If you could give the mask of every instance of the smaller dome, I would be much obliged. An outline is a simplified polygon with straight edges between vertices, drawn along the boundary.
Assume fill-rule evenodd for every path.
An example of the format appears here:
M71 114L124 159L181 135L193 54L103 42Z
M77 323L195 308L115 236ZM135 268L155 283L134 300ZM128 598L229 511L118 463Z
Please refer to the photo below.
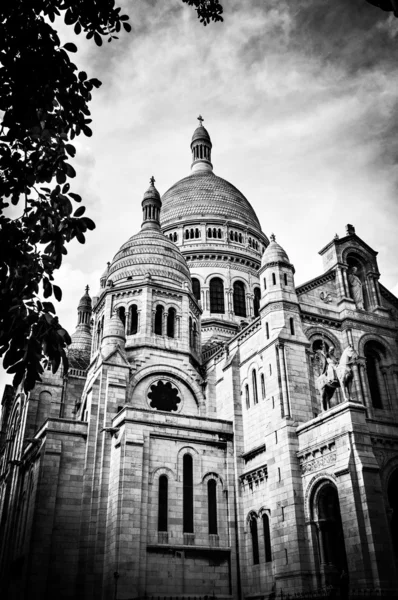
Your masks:
M92 302L88 292L89 292L89 288L90 287L86 286L85 293L81 298L78 305L78 310L89 311L91 314L92 306Z
M191 144L196 141L198 140L202 140L207 141L210 145L211 147L211 141L209 133L203 125L199 125L194 132L192 137Z
M154 185L155 181L153 176L150 180L150 185L146 192L144 194L142 203L143 202L147 201L145 200L153 199L157 200L161 203L160 195L158 191Z
M265 251L262 257L262 266L266 266L268 264L272 262L283 262L289 264L291 264L288 256L284 249L276 242L275 235L271 234L270 238L270 242Z

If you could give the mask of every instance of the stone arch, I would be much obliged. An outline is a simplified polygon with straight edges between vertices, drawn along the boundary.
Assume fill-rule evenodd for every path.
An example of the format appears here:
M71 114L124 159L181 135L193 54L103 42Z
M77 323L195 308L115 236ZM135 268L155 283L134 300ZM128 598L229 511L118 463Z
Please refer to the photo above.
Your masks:
M136 386L145 378L155 375L160 377L164 376L172 379L174 376L177 381L178 380L185 384L191 392L198 406L200 411L205 410L205 401L203 392L198 382L193 380L181 370L168 364L164 363L165 364L152 365L145 367L138 372L133 374L129 382L127 389L127 398L131 397Z
M196 466L193 471L194 475L194 484L200 484L202 480L202 459L200 454L197 449L190 445L185 445L177 451L177 481L182 482L182 466L183 456L186 454L190 454Z
M162 475L166 475L170 481L176 481L177 479L176 473L170 468L168 467L158 467L153 470L150 475L149 479L149 483L152 484Z
M375 341L382 345L386 350L386 356L391 362L393 359L394 351L390 345L391 342L380 335L375 333L366 333L361 336L358 342L358 351L361 357L365 356L364 355L364 349L367 342Z
M342 258L344 263L348 266L348 259L349 255L357 255L362 262L364 267L370 264L373 270L376 265L374 264L374 260L372 256L364 251L364 250L355 246L350 246L345 248L342 254Z
M341 342L335 334L324 328L315 326L313 326L306 329L305 333L310 343L314 343L313 342L317 336L321 337L323 336L330 339L336 349L340 354L342 353Z
M317 487L321 485L322 481L329 482L333 483L336 487L338 489L337 477L331 473L319 473L313 477L308 484L304 496L304 505L305 519L307 523L311 522L311 505L313 494Z
M224 482L220 475L218 473L214 472L208 472L203 476L202 480L202 484L206 484L210 479L214 479L220 484L222 489L224 489Z
M205 277L204 281L204 285L209 285L211 279L215 278L219 278L223 281L224 285L224 289L226 289L227 285L227 281L224 273L215 271Z

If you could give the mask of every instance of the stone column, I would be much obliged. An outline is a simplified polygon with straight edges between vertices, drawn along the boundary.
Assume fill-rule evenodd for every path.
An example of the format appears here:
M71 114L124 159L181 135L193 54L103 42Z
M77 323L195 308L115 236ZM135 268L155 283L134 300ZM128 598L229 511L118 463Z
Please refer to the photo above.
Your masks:
M248 319L253 317L253 295L248 293L246 293L246 311Z
M277 347L279 357L279 361L281 370L281 381L282 391L284 410L284 416L289 417L291 416L290 412L290 408L288 387L287 376L286 363L285 348L284 344L280 343Z
M349 293L349 288L347 274L347 268L345 267L343 268L342 269L343 281L345 292L347 298L351 298L350 291Z
M388 376L386 368L381 370L385 389L386 395L390 411L391 410L393 409L392 404L390 392L388 382Z
M344 281L342 267L338 267L336 271L339 290L341 298L347 297L347 292Z

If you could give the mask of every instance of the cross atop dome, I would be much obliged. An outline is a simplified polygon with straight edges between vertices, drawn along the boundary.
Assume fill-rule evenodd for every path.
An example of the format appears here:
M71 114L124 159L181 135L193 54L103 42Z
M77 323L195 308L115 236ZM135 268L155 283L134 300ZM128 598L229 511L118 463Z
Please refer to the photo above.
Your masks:
M150 184L153 186L154 186L155 180L154 176L151 176L150 180Z
M273 242L277 241L276 240L276 237L274 233L273 232L270 236L270 240Z
M200 126L203 126L203 123L204 119L200 114L197 118L200 123Z
M89 285L86 285L85 292L87 295L89 291Z

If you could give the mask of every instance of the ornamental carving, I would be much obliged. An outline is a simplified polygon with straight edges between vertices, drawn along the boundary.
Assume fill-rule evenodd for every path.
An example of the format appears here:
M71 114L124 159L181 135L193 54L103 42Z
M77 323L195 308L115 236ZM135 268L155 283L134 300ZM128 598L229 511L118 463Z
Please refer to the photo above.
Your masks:
M251 491L254 487L258 487L263 484L267 481L268 477L267 465L263 466L240 476L240 482L244 490L247 485Z
M308 462L301 465L301 469L302 475L305 475L325 468L332 465L336 462L336 452L327 454L318 458Z
M181 401L178 390L172 385L170 381L162 382L164 381L160 380L150 386L150 391L148 394L148 399L149 399L151 408L163 411L172 412L176 412Z
M319 294L320 300L328 304L332 302L332 298L331 294L327 292L321 291Z

